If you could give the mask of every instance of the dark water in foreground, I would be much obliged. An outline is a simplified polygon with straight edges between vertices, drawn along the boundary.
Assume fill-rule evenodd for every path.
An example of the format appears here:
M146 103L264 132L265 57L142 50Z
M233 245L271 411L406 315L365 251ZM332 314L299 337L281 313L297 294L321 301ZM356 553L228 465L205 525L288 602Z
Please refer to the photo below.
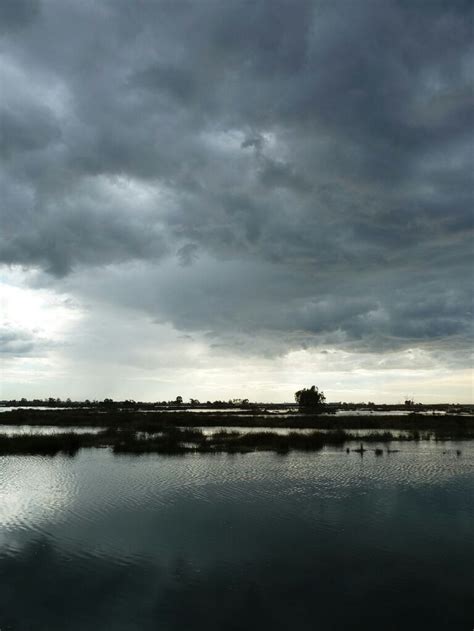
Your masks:
M371 451L363 455L331 450L315 453L226 455L152 456L115 456L104 450L83 450L76 458L0 457L0 630L38 631L261 630L431 629L472 629L474 624L474 442L456 444L414 443L393 445L402 451L377 457Z

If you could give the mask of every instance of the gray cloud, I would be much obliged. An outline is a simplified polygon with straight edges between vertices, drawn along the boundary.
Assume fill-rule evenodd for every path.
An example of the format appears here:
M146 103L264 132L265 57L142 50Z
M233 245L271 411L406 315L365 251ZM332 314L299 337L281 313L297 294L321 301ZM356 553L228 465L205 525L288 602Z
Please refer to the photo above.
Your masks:
M24 330L20 328L14 328L10 326L2 325L0 328L0 355L5 358L12 357L41 356L54 346L53 342L42 338L29 331Z
M39 3L35 0L22 0L8 1L2 2L0 6L0 32L7 33L27 26L36 19L39 13Z
M49 283L88 295L100 290L101 299L138 308L185 331L208 331L218 343L242 343L256 350L256 336L270 349L328 343L379 351L418 343L440 348L448 339L455 348L466 346L473 314L470 296L472 241L472 8L469 2L340 1L178 2L104 2L99 4L51 1L18 4L9 10L2 38L3 80L7 94L1 119L2 201L1 262L43 269L51 276Z

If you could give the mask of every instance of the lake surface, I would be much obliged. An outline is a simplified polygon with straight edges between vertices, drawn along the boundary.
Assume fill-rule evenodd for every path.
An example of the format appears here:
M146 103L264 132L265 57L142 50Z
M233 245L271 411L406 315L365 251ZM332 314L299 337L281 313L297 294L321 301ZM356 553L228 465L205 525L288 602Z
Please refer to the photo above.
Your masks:
M0 630L27 631L267 630L346 630L351 629L442 630L472 629L474 618L474 442L450 443L423 442L393 445L401 452L376 457L372 451L362 456L331 448L315 453L226 455L148 456L115 456L105 449L84 449L75 457L0 457Z
M84 426L60 426L38 425L0 425L0 435L10 436L27 435L55 435L67 433L86 434L97 434L106 429L106 427ZM205 426L192 428L200 431L208 437L220 432L238 432L242 434L253 433L269 432L280 435L287 435L291 433L306 434L311 434L316 431L322 433L334 431L326 429L275 427L255 427L222 425L220 426ZM382 434L389 431L396 435L402 435L409 436L410 430L399 430L395 428L376 429L356 429L348 430L350 434L363 436L369 434Z
M67 433L84 434L96 434L106 429L105 427L87 426L67 426L31 425L0 425L0 435L11 436L26 435L55 435Z

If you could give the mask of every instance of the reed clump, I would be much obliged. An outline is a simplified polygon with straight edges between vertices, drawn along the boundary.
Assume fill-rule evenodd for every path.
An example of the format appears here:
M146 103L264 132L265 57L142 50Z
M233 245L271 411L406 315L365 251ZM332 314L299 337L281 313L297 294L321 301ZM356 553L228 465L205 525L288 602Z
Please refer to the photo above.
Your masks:
M26 434L11 436L0 435L0 455L48 455L53 456L59 453L63 453L74 456L81 447L97 446L97 434L78 434L70 432L50 435Z

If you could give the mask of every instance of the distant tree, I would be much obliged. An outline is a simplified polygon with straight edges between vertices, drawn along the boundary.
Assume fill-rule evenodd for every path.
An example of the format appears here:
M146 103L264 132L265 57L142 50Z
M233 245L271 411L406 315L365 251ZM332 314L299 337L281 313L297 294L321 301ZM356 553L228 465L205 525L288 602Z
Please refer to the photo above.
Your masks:
M300 409L305 409L318 410L323 408L326 400L324 393L318 389L319 388L313 385L311 388L304 388L300 390L295 393L295 399Z
M234 398L231 402L233 406L237 406L240 407L249 403L248 399L236 398Z
M200 401L199 400L194 398L190 398L190 404L194 406L195 405L200 405Z
M175 400L175 404L177 405L181 405L183 402L183 397L181 396L177 396Z

